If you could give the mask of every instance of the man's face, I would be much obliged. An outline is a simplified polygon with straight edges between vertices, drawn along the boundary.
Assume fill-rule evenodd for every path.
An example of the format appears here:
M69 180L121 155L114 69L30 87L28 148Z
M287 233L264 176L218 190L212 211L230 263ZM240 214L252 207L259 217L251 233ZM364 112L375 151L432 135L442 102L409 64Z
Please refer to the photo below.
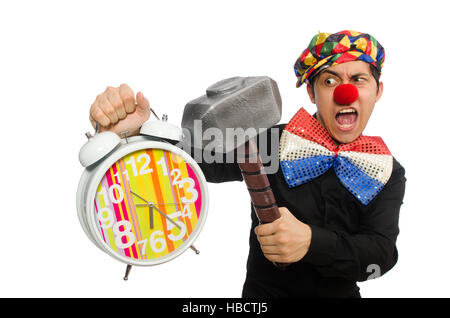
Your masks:
M376 81L371 73L369 64L362 61L353 61L335 65L324 70L318 75L314 82L314 94L310 84L307 85L307 90L312 103L315 103L317 107L317 117L319 121L327 130L332 137L340 143L348 143L353 141L361 135L367 124L376 102L380 99L383 91L383 82L379 83L378 91ZM358 98L351 105L341 105L336 103L333 97L334 89L341 84L345 84L350 83L356 86L359 92Z

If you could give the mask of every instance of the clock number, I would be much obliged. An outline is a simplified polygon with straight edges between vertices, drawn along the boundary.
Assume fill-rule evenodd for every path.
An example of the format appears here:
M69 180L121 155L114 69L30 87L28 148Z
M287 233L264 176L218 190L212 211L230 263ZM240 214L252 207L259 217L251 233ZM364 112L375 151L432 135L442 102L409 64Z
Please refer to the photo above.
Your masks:
M119 184L120 182L120 174L118 170L114 175L114 176L116 179ZM123 173L121 174L125 175L127 181L129 181L128 172L127 170L121 172Z
M124 194L120 184L114 184L109 187L108 191L104 191L106 190L103 186L102 189L98 192L97 193L97 201L99 195L103 196L104 200L105 206L109 206L110 201L116 204L118 204L123 201L124 197ZM98 200L96 204L99 204Z
M129 160L124 162L126 165L130 164L132 168L133 174L136 177L138 174L135 158L134 156L131 156Z
M123 249L127 248L131 246L135 243L135 237L131 231L131 225L130 221L122 220L114 224L113 228L113 232L115 235L115 242L117 247ZM124 237L126 237L127 242L126 243L122 242ZM122 225L123 229L121 230L120 228Z
M120 185L118 184L113 184L109 189L109 195L112 202L116 204L120 203L123 199L124 198L122 189ZM114 188L115 190L116 188L117 197L116 199Z
M127 165L131 165L132 170L135 177L139 176L137 175L141 175L153 172L153 169L147 167L150 165L151 159L149 155L144 153L145 154L140 154L137 158L137 162L138 162L144 161L144 163L140 168L138 173L138 171L135 157L131 156L129 160L124 162Z
M164 176L167 176L168 175L167 170L166 164L164 158L165 157L161 157L161 158L158 162L157 160L157 164L159 164L161 166L163 173Z
M173 181L173 185L177 185L179 182L179 178L180 180L181 173L179 169L173 169L170 174L171 174L172 177L175 173L175 176L172 181Z
M157 253L163 252L166 248L167 243L166 242L163 237L164 235L165 234L161 231L157 230L152 233L150 237L150 245L153 251ZM158 242L160 245L160 247L158 249L157 244ZM158 238L157 238L156 235L162 236Z
M186 225L182 222L178 221L174 221L181 229L180 228L180 233L177 235L172 234L172 233L168 235L168 238L173 241L177 241L181 239L185 236L186 232ZM172 219L174 218L177 218L183 214L181 212L177 212L169 215L167 216ZM167 230L171 230L176 227L173 223L166 220L167 228Z
M146 255L146 249L147 239L142 240L137 242L138 245L142 244L141 250L141 254L144 255Z
M112 212L109 208L105 207L98 211L98 219L99 219L101 223L101 227L105 229L109 228L113 226L114 218L114 216Z
M140 174L141 175L149 173L150 173L154 170L151 168L146 168L149 166L151 159L149 155L147 154L142 154L137 157L137 161L139 162L143 161L140 159L144 159L145 161L143 166L141 167L139 172Z
M179 169L173 169L171 172L171 176L175 175L173 179L173 185L178 185L179 188L182 189L185 183L188 183L188 187L185 191L187 192L185 193L189 193L193 196L189 200L185 197L181 197L181 201L186 204L194 203L198 198L198 193L196 189L194 188L195 184L195 182L192 178L188 177L184 178L185 179L180 180L181 173Z
M146 255L146 250L147 242L149 241L151 250L157 253L163 252L167 248L167 243L164 238L164 234L161 230L156 230L150 235L149 239L145 239L136 243L141 246L140 250L142 255ZM180 227L179 231L181 232L176 235L173 233L168 234L168 238L172 241L177 241L183 239L186 233L186 226L183 222L176 220L181 216L185 217L188 216L190 217L191 212L187 209L185 209L189 212L176 212L167 216L171 219L175 219L174 222L176 224ZM129 229L125 228L122 232L118 232L117 228L114 233L117 235L122 234L116 237L116 244L119 245L124 243L121 243L121 239L125 234L122 233L129 233L131 234ZM166 220L167 231L173 231L177 226L170 221ZM132 243L128 242L126 247L130 246L134 243L134 239ZM120 221L125 222L130 223L127 221ZM126 225L130 227L132 225ZM117 241L120 240L120 243Z
M184 197L181 198L181 201L186 204L194 203L198 198L198 193L196 189L194 188L195 184L195 181L191 178L186 178L182 179L179 185L180 188L183 188L184 183L188 183L188 187L185 191L187 192L185 193L191 193L192 197L189 200Z
M102 196L104 200L104 204L105 206L109 205L109 199L106 189L102 186L100 191L98 192L97 193L97 201L99 198L98 198L100 195ZM98 200L97 203L98 206L100 206L100 202Z
M183 207L182 214L181 212L182 217L188 217L190 220L192 216L192 212L190 210L189 205L184 205Z
M163 252L167 248L167 243L164 238L164 234L161 230L156 230L150 235L149 240L150 246L153 251L157 253ZM181 228L179 234L175 235L172 233L168 235L168 238L173 241L177 241L181 239L185 236L186 232L186 226L183 222L177 221L173 221ZM148 239L145 239L138 242L137 241L138 245L141 245L141 254L146 256L146 246ZM181 212L176 212L167 216L172 219L177 218L183 214ZM166 220L167 230L169 231L176 227L174 224Z

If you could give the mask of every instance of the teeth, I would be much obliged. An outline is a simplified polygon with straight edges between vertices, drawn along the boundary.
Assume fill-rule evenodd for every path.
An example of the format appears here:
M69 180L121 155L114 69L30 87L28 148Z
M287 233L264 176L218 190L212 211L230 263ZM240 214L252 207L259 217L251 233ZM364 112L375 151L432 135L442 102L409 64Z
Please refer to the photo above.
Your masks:
M343 110L342 110L338 113L350 113L357 112L353 109L345 109Z

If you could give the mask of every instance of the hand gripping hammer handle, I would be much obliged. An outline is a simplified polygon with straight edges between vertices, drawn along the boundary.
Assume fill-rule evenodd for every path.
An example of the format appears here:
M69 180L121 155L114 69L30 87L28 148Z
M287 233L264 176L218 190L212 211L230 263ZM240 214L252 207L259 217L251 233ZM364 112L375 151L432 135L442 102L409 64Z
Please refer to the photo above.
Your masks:
M243 154L238 152L238 156L243 156L243 158L238 158L238 163L240 170L249 192L253 206L260 223L271 223L281 216L279 212L277 204L268 180L267 176L263 170L263 166L255 140L251 139L243 145L244 149ZM281 269L285 269L290 263L282 263L272 262L275 266Z

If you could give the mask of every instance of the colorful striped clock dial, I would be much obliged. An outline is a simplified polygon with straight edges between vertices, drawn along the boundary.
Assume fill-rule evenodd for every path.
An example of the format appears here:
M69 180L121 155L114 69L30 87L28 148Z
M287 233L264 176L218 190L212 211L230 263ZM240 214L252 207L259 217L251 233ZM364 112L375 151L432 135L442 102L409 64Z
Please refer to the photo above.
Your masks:
M200 217L202 202L202 192L199 180L192 166L184 161L181 156L162 149L143 149L126 155L111 166L105 174L98 186L94 204L96 213L96 224L98 232L105 243L115 252L122 256L138 260L148 260L160 258L174 251L187 240L194 230Z

